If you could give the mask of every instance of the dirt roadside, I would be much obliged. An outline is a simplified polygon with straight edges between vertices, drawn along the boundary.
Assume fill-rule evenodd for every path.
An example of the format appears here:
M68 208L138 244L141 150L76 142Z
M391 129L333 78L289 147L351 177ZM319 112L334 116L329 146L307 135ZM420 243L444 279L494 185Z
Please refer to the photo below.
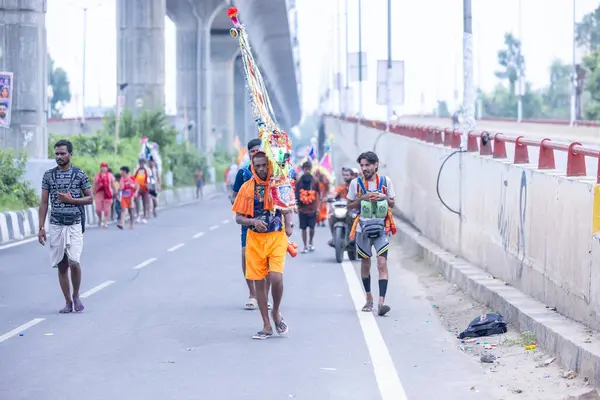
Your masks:
M528 332L517 332L510 323L507 334L463 340L455 339L456 345L463 353L465 357L469 357L479 364L485 373L498 389L499 400L563 400L585 388L591 389L585 377L578 376L574 372L563 369L556 363L552 354L548 354L537 348L528 350L524 346L535 346L535 336ZM494 311L475 301L453 284L446 281L435 267L428 265L420 258L401 246L397 246L395 259L400 261L401 268L415 274L424 288L427 295L427 299L445 327L457 335L464 330L473 319L485 313ZM478 390L475 386L472 390Z

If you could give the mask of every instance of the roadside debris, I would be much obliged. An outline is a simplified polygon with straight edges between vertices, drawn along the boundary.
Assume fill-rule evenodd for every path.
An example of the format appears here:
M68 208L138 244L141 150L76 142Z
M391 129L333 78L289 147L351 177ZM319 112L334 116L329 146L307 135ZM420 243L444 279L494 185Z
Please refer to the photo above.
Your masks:
M458 337L459 339L479 337L505 333L507 332L507 325L502 315L494 312L492 313L487 313L480 316L471 321L466 330L463 331Z

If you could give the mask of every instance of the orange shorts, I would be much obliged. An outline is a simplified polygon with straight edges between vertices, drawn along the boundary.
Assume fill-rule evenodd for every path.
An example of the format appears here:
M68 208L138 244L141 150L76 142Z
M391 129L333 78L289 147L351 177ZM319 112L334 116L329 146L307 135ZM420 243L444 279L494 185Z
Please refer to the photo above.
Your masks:
M133 198L126 198L122 197L120 202L122 210L123 209L129 209L133 208Z
M248 229L247 235L246 250L246 279L251 280L263 280L271 272L283 273L288 244L288 240L284 230L278 232L258 233Z

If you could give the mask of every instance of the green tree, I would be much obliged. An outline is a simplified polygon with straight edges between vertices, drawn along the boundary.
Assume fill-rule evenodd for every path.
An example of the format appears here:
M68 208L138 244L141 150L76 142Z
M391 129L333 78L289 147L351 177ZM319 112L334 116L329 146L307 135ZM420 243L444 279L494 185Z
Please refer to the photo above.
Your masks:
M550 80L549 85L543 94L543 98L545 113L548 117L561 119L569 117L570 111L571 85L571 66L557 59L552 62L550 69Z
M521 41L514 37L512 33L505 33L504 43L506 48L498 51L498 62L500 65L501 69L494 74L500 79L509 81L509 91L511 95L515 95L516 84L519 78L524 76L525 70L525 60L522 51Z
M583 58L583 64L587 72L584 89L590 94L590 101L588 102L584 111L585 118L595 120L600 119L600 46L599 46Z
M594 11L584 16L580 23L576 24L575 38L578 45L584 47L589 50L595 49L600 43L600 5Z
M47 56L48 60L47 72L49 85L52 87L53 93L52 97L50 101L51 105L51 117L61 117L62 115L61 109L65 104L70 102L71 98L70 83L66 72L62 67L55 68L54 61L49 53Z
M576 26L576 43L587 50L588 54L583 58L583 69L578 68L577 81L577 114L579 119L583 110L584 117L590 119L597 119L600 115L600 73L599 69L600 35L600 5L594 11L584 16L581 21Z

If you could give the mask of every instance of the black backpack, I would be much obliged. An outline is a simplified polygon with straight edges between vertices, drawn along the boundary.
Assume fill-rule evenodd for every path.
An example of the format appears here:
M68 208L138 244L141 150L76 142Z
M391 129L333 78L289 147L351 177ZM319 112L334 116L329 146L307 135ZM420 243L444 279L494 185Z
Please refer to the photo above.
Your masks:
M469 325L466 330L459 334L458 339L473 338L498 334L502 334L507 332L507 325L502 315L494 312L492 313L488 313L474 319Z

